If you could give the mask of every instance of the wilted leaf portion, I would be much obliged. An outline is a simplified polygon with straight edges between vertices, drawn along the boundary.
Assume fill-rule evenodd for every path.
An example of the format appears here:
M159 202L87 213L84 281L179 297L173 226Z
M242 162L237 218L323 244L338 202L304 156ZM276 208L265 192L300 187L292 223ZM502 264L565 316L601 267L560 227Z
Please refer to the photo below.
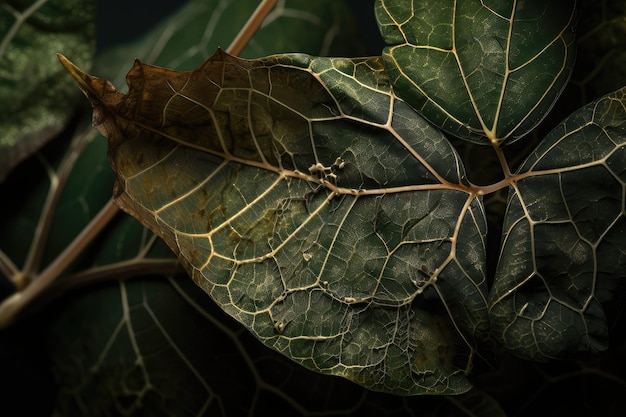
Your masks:
M91 0L62 0L24 1L3 1L0 10L0 182L4 179L11 169L39 148L61 130L71 115L76 96L71 84L56 62L54 54L61 50L73 55L80 65L89 67L95 45L95 35L94 24L95 2Z
M584 107L570 116L545 139L519 170L520 179L513 184L505 221L503 246L494 286L490 298L491 321L494 332L508 349L523 357L540 360L569 356L578 351L598 351L606 348L608 331L605 314L602 304L612 299L626 275L626 213L624 207L626 184L626 89L622 89Z
M484 245L485 223L482 203L466 184L459 158L444 136L393 95L379 59L312 58L305 55L284 55L255 60L241 60L220 51L196 71L178 72L137 63L128 74L129 92L124 96L103 80L88 76L69 63L64 63L95 106L94 122L109 139L109 157L118 175L117 203L161 236L178 255L192 277L224 310L251 330L261 341L307 367L318 372L343 376L372 389L400 394L459 393L471 387L466 377L476 339L483 338L487 328L484 271Z
M396 93L433 123L452 134L477 143L509 143L529 132L548 112L568 80L575 54L574 33L576 0L540 1L491 1L469 0L465 1L441 0L414 1L409 8L404 0L377 0L376 13L381 32L388 46L383 50L383 59Z

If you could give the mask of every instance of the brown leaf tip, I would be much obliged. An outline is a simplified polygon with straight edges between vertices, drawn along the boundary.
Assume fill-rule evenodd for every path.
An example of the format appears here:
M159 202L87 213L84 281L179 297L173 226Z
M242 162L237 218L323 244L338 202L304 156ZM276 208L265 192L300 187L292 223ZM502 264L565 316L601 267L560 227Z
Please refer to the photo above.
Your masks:
M74 79L77 83L79 87L87 97L89 92L92 92L93 77L83 71L77 66L63 55L57 52L57 56L62 65L66 70Z

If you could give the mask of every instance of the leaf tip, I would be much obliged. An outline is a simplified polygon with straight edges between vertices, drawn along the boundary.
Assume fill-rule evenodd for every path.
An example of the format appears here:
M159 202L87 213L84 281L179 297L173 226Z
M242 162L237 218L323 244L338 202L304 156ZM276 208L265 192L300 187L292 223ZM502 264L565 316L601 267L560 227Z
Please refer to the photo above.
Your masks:
M60 53L56 53L57 57L62 65L65 69L74 79L77 83L80 89L87 95L88 92L93 90L91 86L94 77L91 76L83 71L66 57Z
M93 109L93 124L99 130L101 134L110 139L115 128L115 123L111 117L119 112L119 106L124 97L108 80L90 75L82 70L62 54L56 53L61 64L65 69L74 79L83 93L88 99L92 105Z

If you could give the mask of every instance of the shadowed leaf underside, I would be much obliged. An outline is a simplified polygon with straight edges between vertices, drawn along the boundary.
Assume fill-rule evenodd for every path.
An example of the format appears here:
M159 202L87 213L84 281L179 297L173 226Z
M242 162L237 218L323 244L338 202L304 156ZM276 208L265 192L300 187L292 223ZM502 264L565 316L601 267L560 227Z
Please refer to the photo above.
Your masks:
M520 356L535 360L547 360L571 356L576 352L596 352L606 349L608 341L608 326L603 305L618 297L624 287L623 279L626 275L626 210L626 88L596 100L575 112L549 134L519 169L518 178L511 187L504 227L503 243L494 285L490 293L490 307L491 323L494 333L506 348Z

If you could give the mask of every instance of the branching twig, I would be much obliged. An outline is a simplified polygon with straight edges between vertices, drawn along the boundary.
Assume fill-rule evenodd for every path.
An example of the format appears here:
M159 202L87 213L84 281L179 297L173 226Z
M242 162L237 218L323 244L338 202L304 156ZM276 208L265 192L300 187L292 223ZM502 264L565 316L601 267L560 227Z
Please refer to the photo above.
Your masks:
M139 257L132 259L122 261L107 265L95 267L76 273L59 283L59 285L55 285L55 296L59 296L87 285L92 285L106 282L124 280L136 277L144 277L152 275L175 275L185 271L177 258L155 259L143 259Z
M49 286L76 258L81 252L102 230L119 211L119 209L111 199L74 240L39 276L38 278L29 285L22 291L14 294L3 301L0 305L0 328L6 327L12 323L20 312L33 300L46 290Z
M72 141L71 146L56 172L48 164L43 157L38 156L47 172L50 182L50 188L41 212L42 214L38 222L33 238L33 242L22 269L22 274L27 284L36 278L36 275L39 271L41 259L48 239L48 235L52 225L55 211L65 185L79 156L89 142L90 136L94 134L91 128L85 132L75 137Z
M61 185L58 179L65 180L70 170L65 170L61 176L51 174L52 187L42 213L46 213L40 221L34 239L40 243L35 244L28 255L23 271L14 271L14 266L10 263L0 261L0 271L9 276L18 289L16 293L4 300L0 305L0 328L10 325L27 305L45 292L51 285L104 228L119 211L118 207L110 200L100 212L83 230L65 250L40 274L36 275L44 243L47 237L52 217L50 213L58 201ZM233 55L239 55L259 28L266 17L276 4L277 0L263 0L226 51ZM134 261L128 264L118 264L111 268L97 269L92 270L92 278L103 278L103 273L107 278L117 268L121 267L128 273L135 271L134 266L143 265ZM179 267L172 262L166 264L158 264L159 267L165 267L173 271ZM77 154L73 153L69 163L61 165L67 167L72 165ZM89 276L89 271L85 274L77 274L75 278ZM32 276L32 282L27 281Z
M23 274L19 269L7 255L4 251L0 250L0 273L6 277L18 290L22 289L26 284L26 280Z

